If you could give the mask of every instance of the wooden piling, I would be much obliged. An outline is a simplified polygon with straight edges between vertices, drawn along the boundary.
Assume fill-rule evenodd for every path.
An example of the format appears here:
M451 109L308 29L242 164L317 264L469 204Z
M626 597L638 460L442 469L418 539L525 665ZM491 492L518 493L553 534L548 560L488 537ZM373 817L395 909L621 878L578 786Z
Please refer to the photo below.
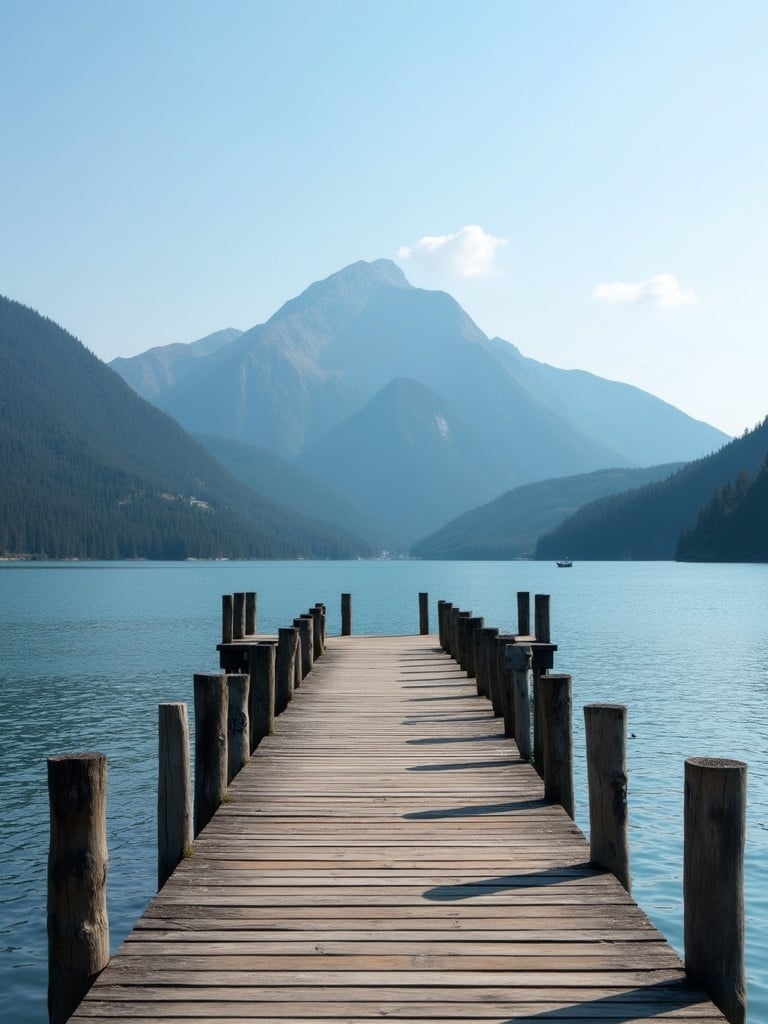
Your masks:
M428 603L429 597L427 592L419 592L419 621L420 635L429 635L429 608Z
M533 674L532 667L532 648L528 645L506 644L505 649L506 660L511 672L511 677L515 715L515 741L522 760L528 761L531 757L531 719L530 692Z
M244 592L238 592L233 595L233 640L241 640L245 634L245 623L246 619L245 610L245 600L246 596Z
M233 639L233 594L226 594L222 596L222 643L231 643Z
M267 641L249 645L248 652L248 664L250 680L249 695L249 712L250 746L251 752L255 750L261 740L273 732L275 709L276 660L277 643Z
M447 618L451 607L451 603L444 600L438 600L437 605L439 642L441 649L447 652Z
M534 600L534 631L537 641L550 644L550 595L536 594Z
M192 843L192 805L189 730L187 707L185 703L162 703L158 709L158 785L157 798L158 890L162 887L180 862L188 852Z
M47 769L50 815L50 841L48 863L47 922L49 964L48 1007L50 1024L63 1024L69 1018L109 960L109 930L106 899L106 883L108 856L106 835L107 759L102 753L85 753L48 758Z
M245 597L245 635L250 637L258 635L258 596L256 592L246 592Z
M472 617L472 611L459 610L456 615L455 619L454 642L454 658L457 662L462 670L466 671L466 641L467 643L465 624L467 619Z
M474 631L476 688L478 696L484 696L490 699L490 660L495 649L495 638L499 632L497 628L484 626Z
M228 721L228 697L227 680L225 674L194 674L195 735L194 833L195 837L204 828L226 795L228 763L227 743Z
M318 605L313 606L315 607L308 609L313 621L313 660L318 660L324 652L324 644L322 630L322 608Z
M504 734L508 737L515 737L515 710L513 680L511 668L507 663L505 651L509 641L509 635L498 635L495 640L492 655L495 661L496 675L496 686L498 691L501 714L504 722Z
M539 694L541 713L543 768L542 777L544 782L545 798L563 806L566 812L573 818L574 814L573 781L572 722L571 676L564 674L542 675L539 681Z
M590 831L590 861L595 866L612 872L629 893L631 889L631 881L628 830L626 744L627 709L625 705L596 703L584 706L586 750L588 782Z
M518 635L525 636L530 636L530 592L517 592L517 601Z
M275 701L275 715L281 714L293 698L295 683L295 666L297 635L297 630L293 627L286 627L278 629L278 640L276 660Z
M248 713L249 699L249 676L245 674L228 674L227 678L228 692L228 720L227 743L228 758L227 785L231 782L248 760L250 755L250 734Z
M743 1024L746 1018L746 984L744 964L744 910L743 877L746 807L747 765L742 761L694 756L685 760L684 831L684 928L685 968L690 977L706 990L731 1024Z
M470 616L465 619L463 628L465 632L463 645L464 653L464 668L468 678L475 678L476 674L475 659L475 631L484 627L484 617Z
M341 598L341 636L347 636L352 635L352 597L351 593L342 593Z
M300 652L302 679L309 675L312 670L314 661L313 620L311 615L307 613L301 615L298 619L294 620L294 624L299 630Z

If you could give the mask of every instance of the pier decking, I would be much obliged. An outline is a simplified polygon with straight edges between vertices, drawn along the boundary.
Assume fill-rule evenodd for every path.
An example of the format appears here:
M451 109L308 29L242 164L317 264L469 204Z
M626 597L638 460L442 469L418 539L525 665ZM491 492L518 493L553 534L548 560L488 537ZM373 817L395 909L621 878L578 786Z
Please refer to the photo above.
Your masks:
M545 802L540 778L521 758L485 699L431 636L333 638L288 708L230 787L230 796L194 843L194 854L179 865L71 1019L77 1021L269 1022L412 1022L725 1020L704 994L687 981L679 958L612 875L590 869L588 844L563 809Z

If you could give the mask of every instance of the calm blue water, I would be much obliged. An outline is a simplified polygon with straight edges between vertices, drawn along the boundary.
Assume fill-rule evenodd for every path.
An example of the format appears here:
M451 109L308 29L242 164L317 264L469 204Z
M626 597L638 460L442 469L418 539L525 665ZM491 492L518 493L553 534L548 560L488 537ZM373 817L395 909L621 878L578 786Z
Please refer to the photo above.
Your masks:
M436 599L443 598L485 617L486 624L515 630L517 590L551 594L552 637L559 646L555 669L573 674L575 707L601 700L626 703L629 707L631 848L634 896L677 949L682 952L682 805L684 756L730 756L749 762L747 881L747 960L751 1022L768 1024L768 769L768 642L768 566L695 566L666 563L583 563L566 572L547 563L301 562L296 563L84 564L0 564L0 1021L41 1024L47 1020L45 900L48 823L46 757L86 749L106 752L109 762L109 915L114 950L152 897L155 884L156 719L158 702L190 700L192 672L217 671L221 593L258 590L260 631L270 633L319 600L328 605L330 632L339 632L339 593L352 592L355 633L412 633L418 630L418 591L429 591L432 629L436 629ZM583 723L578 710L575 719L577 822L586 829Z

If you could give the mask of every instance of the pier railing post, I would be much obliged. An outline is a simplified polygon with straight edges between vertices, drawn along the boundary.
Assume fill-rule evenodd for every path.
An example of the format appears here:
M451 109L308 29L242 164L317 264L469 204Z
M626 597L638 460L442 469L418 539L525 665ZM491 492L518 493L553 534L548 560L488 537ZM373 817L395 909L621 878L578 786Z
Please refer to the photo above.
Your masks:
M513 679L511 669L507 662L506 655L506 649L509 639L507 635L496 636L492 655L496 666L496 684L498 689L501 712L504 722L504 734L508 737L515 737L516 726Z
M245 633L245 623L246 619L245 610L245 600L246 596L244 592L238 592L233 595L233 639L236 640L242 639Z
M256 592L246 592L245 597L245 636L256 636L258 632L258 596Z
M497 628L484 626L473 633L475 649L475 666L476 688L478 696L484 696L490 699L490 660L495 650L495 638L499 632Z
M438 600L437 605L438 631L440 649L446 650L446 613L451 604L444 600Z
M308 610L313 622L313 660L319 659L322 655L324 651L324 646L322 630L322 608L318 605L316 605Z
M188 851L192 843L192 808L189 731L187 708L185 703L162 703L158 709L158 787L157 800L158 890L162 887Z
M532 648L528 645L507 644L505 648L507 663L511 671L514 707L515 711L515 741L522 760L530 761L531 756L531 722L530 691L532 683Z
M228 674L227 678L228 694L228 719L227 742L228 759L227 784L235 777L249 759L250 753L250 734L248 713L249 699L249 676L245 674Z
M570 816L574 818L573 776L571 676L564 674L541 675L539 682L539 697L541 708L541 718L543 769L542 777L544 782L545 798L562 806Z
M227 742L228 722L228 697L227 680L225 674L194 674L195 735L194 833L195 837L204 828L226 795L228 762Z
M590 835L590 861L595 866L612 872L627 891L631 892L631 881L628 830L626 739L627 709L625 705L596 703L584 706L587 772L588 780Z
M273 732L275 709L276 655L277 643L269 641L248 645L248 664L250 680L249 699L250 748L252 753L264 737Z
M429 622L428 593L419 592L419 621L420 635L429 635Z
M342 593L341 598L341 636L348 636L352 634L352 597L351 593Z
M103 753L89 753L48 758L47 766L50 813L50 842L48 864L47 926L49 963L48 1006L50 1024L65 1024L109 960L109 930L106 899L106 882L108 858L106 834L107 760Z
M550 595L536 594L534 600L534 631L537 642L550 643Z
M313 619L309 613L301 615L298 619L294 620L294 624L299 630L302 678L307 677L313 668L314 656Z
M743 871L745 836L747 770L745 762L725 759L694 757L685 760L684 833L684 928L685 968L690 977L706 990L731 1024L743 1024L746 1018L746 986L744 962L744 918Z
M275 716L281 714L293 698L295 679L295 665L297 632L294 627L278 628L278 640L276 662Z
M464 632L463 650L464 654L464 668L468 678L475 678L476 674L475 655L475 635L476 631L484 627L484 618L475 616L467 617L463 626Z
M226 594L222 596L222 643L231 643L233 639L233 594Z
M530 636L530 592L517 592L517 599L518 635L526 636Z

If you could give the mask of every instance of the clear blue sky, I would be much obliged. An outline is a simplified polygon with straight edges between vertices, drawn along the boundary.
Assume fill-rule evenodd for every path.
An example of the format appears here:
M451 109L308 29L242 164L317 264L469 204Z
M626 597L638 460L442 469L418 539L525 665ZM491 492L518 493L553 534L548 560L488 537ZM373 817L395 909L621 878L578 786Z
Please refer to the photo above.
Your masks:
M451 291L485 332L512 340L529 357L633 383L734 434L768 414L767 272L768 5L763 2L688 0L529 0L316 0L200 2L1 0L0 13L0 291L57 320L105 360L177 341L191 341L224 326L252 327L309 284L358 259L394 258L415 285Z

